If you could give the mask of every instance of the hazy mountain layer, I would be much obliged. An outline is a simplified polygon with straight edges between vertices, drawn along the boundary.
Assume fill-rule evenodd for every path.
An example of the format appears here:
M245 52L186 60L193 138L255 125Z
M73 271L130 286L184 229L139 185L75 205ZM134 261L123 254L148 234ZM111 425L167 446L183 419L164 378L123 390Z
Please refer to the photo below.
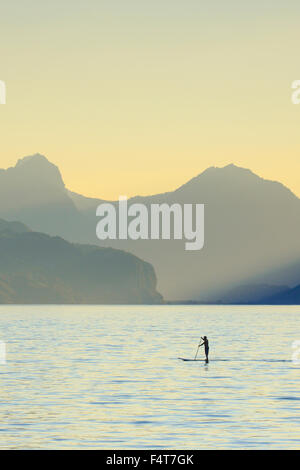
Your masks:
M72 244L59 237L53 237L40 233L30 231L21 224L10 223L0 220L0 303L92 303L113 304L162 303L162 298L156 290L156 276L151 265L128 253L113 249L101 248L89 245Z
M184 241L109 241L104 243L128 250L152 263L155 268L159 282L159 288L167 299L218 299L227 291L249 283L288 285L299 283L300 271L296 269L292 275L288 266L296 260L300 260L300 200L288 189L279 183L265 180L245 169L230 165L223 168L210 168L173 192L146 197L133 198L129 202L140 202L148 206L152 203L194 203L205 203L205 245L201 251L188 252L184 250ZM86 216L92 230L95 224L95 209L102 200L85 199L71 193L71 197L79 210ZM287 275L279 269L285 265ZM277 273L276 280L272 280L274 271Z
M294 288L285 290L285 291L275 295L268 297L264 298L262 301L263 304L278 305L299 305L300 303L300 285L299 285L295 287Z
M281 184L263 179L246 169L230 165L223 168L212 167L174 191L153 196L132 198L128 203L139 202L148 206L152 203L194 203L205 203L205 245L201 251L184 251L184 241L108 240L101 244L128 251L149 262L154 266L158 279L158 288L166 299L199 299L218 298L224 292L244 284L256 283L286 285L297 285L300 279L299 269L287 277L280 268L300 260L300 200L288 189ZM89 198L67 191L57 168L39 154L19 161L15 168L0 171L0 216L10 220L15 219L28 224L32 229L55 235L60 235L71 241L100 244L95 234L97 222L96 208L102 200ZM274 272L279 273L274 282L271 277Z
M89 237L89 233L86 229L85 219L78 211L65 188L61 175L58 168L47 160L44 156L37 154L18 160L16 166L5 170L0 170L0 216L7 220L17 220L26 224L33 230L40 231L52 235L59 235L71 241L84 242L88 241Z
M288 290L288 286L283 286L260 284L254 284L249 285L245 285L237 287L227 292L220 298L220 302L226 304L260 304L265 298L269 298L273 296L278 295ZM218 299L213 299L216 301Z

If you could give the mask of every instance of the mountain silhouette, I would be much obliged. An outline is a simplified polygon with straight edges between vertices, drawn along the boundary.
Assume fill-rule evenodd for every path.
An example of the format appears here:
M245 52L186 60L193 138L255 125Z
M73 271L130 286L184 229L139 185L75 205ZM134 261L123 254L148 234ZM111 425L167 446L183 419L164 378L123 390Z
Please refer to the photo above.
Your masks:
M152 203L194 203L205 203L205 247L200 251L186 252L182 241L111 241L103 243L130 251L152 263L155 268L159 282L159 288L166 299L180 299L219 300L224 293L245 284L254 283L272 284L268 278L283 265L288 266L296 260L300 260L300 200L287 188L282 184L261 178L249 170L232 165L221 168L211 167L174 191L147 197L137 197L130 199L129 203L138 202L148 205ZM78 209L85 214L91 225L95 223L95 209L102 200L85 199L71 192L70 194ZM300 278L300 270L287 280L284 274L277 276L275 284L284 285L296 284Z
M119 304L162 303L162 297L156 290L156 277L152 266L131 254L118 250L88 245L72 244L59 237L52 237L48 235L31 231L21 223L0 220L0 303L28 304L44 303Z
M4 233L20 233L29 232L31 231L27 226L22 223L17 221L13 221L9 222L2 219L0 219L0 232L3 236Z
M229 304L260 304L265 301L266 297L268 299L274 296L274 297L281 294L285 292L289 289L288 286L284 286L264 284L250 284L239 286L227 292L219 299L220 303Z
M300 285L297 285L297 286L293 288L287 289L284 291L275 295L269 296L262 299L261 302L262 304L277 305L299 305L300 303Z
M59 170L55 165L51 163L43 156L38 154L18 160L16 166L5 170L0 170L0 216L7 220L17 220L26 224L33 230L44 232L51 235L59 235L69 240L83 242L88 239L88 232L84 237L84 230L85 228L84 219L76 208L66 189Z
M219 300L224 293L240 286L259 283L295 286L300 282L300 273L297 269L291 274L288 267L300 259L300 201L290 190L280 183L263 179L249 170L231 164L222 168L214 167L209 168L174 191L145 197L138 196L130 199L127 204L139 202L148 206L153 203L180 203L205 204L205 247L199 251L184 251L185 240L107 240L101 243L96 237L96 208L104 199L87 198L66 189L58 168L39 154L19 161L16 167L0 171L0 217L25 223L32 229L52 235L58 235L75 242L88 243L125 250L152 264L156 272L158 280L158 289L166 299ZM276 282L272 281L273 272L277 273ZM280 269L287 266L286 271Z

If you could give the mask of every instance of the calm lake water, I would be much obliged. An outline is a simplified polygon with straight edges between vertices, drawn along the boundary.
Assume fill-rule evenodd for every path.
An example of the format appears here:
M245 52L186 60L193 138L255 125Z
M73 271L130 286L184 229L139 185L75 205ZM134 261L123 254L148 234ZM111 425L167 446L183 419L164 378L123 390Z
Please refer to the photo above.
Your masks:
M133 449L161 448L178 449L267 449L271 448L300 449L300 365L292 363L292 342L300 339L300 307L180 306L0 306L0 340L7 342L6 364L0 365L0 449L67 449L76 448ZM178 357L192 358L195 354L200 335L207 335L210 341L210 363L179 361ZM202 349L198 357L205 355Z

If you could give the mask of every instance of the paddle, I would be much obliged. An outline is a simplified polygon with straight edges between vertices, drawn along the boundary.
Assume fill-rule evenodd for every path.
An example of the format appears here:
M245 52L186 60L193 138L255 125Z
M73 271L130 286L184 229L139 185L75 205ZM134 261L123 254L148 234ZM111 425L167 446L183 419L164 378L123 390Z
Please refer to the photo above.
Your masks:
M196 353L194 360L196 360L198 353L200 345L202 338L202 336L199 341L198 347Z

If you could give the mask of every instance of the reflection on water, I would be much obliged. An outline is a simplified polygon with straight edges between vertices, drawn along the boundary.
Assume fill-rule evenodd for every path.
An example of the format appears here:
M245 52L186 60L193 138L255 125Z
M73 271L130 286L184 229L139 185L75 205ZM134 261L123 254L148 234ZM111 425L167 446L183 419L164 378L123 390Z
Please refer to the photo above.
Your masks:
M300 368L291 361L293 341L300 339L300 307L158 306L108 306L1 306L0 311L0 340L7 342L7 364L0 366L0 449L77 448L134 449L159 448L217 448L299 448L300 426ZM194 358L200 335L207 335L210 342L210 362L183 362L177 357ZM199 359L205 355L200 349Z

